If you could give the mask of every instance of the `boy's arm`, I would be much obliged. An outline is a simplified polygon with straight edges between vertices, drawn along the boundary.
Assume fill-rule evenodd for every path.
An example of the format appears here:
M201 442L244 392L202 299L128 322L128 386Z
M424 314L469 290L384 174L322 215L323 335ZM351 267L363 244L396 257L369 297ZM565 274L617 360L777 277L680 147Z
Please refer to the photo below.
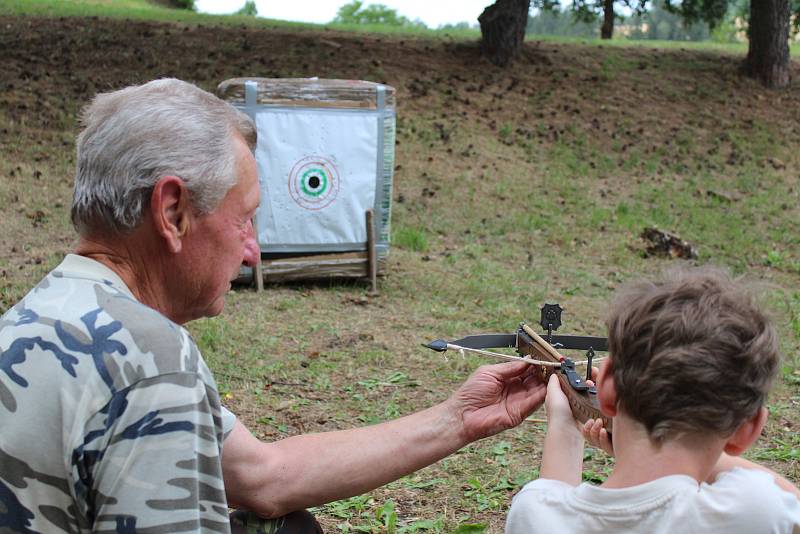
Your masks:
M793 484L790 481L768 468L738 456L732 456L723 452L716 464L707 478L707 482L712 483L716 480L717 476L723 472L728 471L736 467L740 467L746 469L753 469L767 472L773 476L777 485L782 489L794 495L800 500L800 490Z
M581 482L582 474L584 439L575 422L567 399L562 390L557 376L552 375L548 383L546 400L545 401L547 413L548 425L547 433L544 441L542 462L540 478L558 480L577 487Z

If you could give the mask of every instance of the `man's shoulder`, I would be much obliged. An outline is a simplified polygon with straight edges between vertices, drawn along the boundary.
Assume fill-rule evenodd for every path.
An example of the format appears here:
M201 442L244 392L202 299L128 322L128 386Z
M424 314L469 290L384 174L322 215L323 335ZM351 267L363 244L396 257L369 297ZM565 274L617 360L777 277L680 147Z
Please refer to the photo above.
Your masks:
M103 366L111 376L105 376L106 381L111 380L118 390L138 380L172 372L192 372L201 374L207 382L211 382L210 375L194 342L186 330L155 310L137 301L126 291L108 280L68 276L55 269L0 319L0 350L6 350L14 343L30 346L27 350L38 348L71 355L76 367L82 366L86 357L94 361L93 367Z

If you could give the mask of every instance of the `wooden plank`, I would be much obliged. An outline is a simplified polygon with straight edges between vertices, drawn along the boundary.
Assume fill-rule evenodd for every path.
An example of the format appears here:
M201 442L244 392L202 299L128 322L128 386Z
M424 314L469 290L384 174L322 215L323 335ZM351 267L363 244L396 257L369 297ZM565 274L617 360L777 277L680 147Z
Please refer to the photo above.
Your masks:
M383 85L372 82L351 80L288 78L281 79L259 78L233 78L221 82L217 88L217 96L231 103L245 104L245 82L254 80L257 84L256 95L256 104L286 107L340 108L345 109L377 109L376 85ZM386 108L395 108L395 91L393 87L385 85Z
M264 282L275 283L308 279L355 278L364 278L368 270L368 264L369 260L367 251L352 251L350 252L322 254L307 256L294 256L279 258L268 258L262 259L262 275ZM375 263L377 277L385 272L387 261L385 257L378 257ZM238 284L251 284L253 280L252 274L241 276L234 281Z
M303 258L295 258L264 261L264 279L268 282L284 282L289 281L338 278L363 278L367 267L368 259L365 253L361 253L359 257L342 257L310 260Z

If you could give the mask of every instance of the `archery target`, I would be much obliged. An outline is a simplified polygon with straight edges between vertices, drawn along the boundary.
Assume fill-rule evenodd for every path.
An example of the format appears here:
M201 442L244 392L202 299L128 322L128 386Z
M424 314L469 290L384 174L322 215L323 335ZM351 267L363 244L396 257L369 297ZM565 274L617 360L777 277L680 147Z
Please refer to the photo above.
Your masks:
M288 187L291 198L299 206L307 210L320 210L330 205L336 200L339 190L340 179L335 165L329 159L319 156L308 156L295 163L288 177Z
M378 117L376 113L347 110L284 109L264 106L254 112L259 134L255 153L262 190L261 202L257 215L257 236L264 252L302 252L363 250L366 242L365 210L376 207L376 192L383 192L376 184L377 165L384 145L379 145L377 135Z

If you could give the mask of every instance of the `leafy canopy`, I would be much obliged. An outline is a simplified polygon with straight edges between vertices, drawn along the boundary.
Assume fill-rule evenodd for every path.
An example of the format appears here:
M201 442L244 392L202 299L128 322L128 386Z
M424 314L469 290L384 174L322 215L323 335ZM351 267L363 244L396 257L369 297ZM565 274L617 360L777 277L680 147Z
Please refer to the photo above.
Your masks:
M245 4L239 10L235 12L235 15L253 16L257 16L258 12L257 7L254 0L247 0Z
M398 14L396 10L390 8L382 4L371 4L365 7L362 0L354 0L338 9L337 15L332 23L357 24L369 24L408 27L425 27L425 24L419 20L412 21L405 17Z
M598 19L603 13L605 4L604 0L572 0L569 8L573 13L576 20L585 23L592 23ZM646 12L649 4L650 0L614 0L614 2L623 6L634 15L640 15ZM532 0L531 7L544 11L552 12L560 10L561 2L558 0Z
M712 29L726 18L740 18L744 20L749 20L751 0L665 0L665 8L672 12L680 14L687 23L702 21L707 23ZM800 30L800 0L789 0L789 5L792 16L792 30L796 35Z

